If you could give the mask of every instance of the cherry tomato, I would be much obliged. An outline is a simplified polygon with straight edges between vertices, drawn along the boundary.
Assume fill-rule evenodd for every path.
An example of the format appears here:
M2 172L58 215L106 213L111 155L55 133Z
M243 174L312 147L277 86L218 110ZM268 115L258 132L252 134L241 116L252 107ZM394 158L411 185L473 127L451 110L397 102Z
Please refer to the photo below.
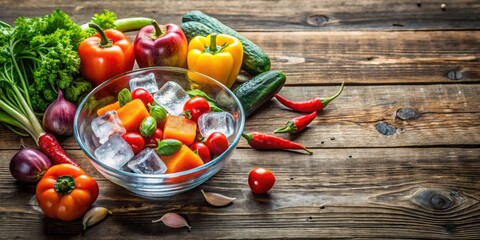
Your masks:
M162 129L158 128L157 128L152 136L146 138L145 137L146 147L152 148L156 148L158 145L157 139L162 140L163 138L163 133Z
M275 182L275 177L272 171L269 170L265 168L255 168L250 171L248 178L248 183L250 188L253 193L260 194L265 193L270 190L273 186Z
M201 142L196 142L191 145L190 144L190 149L198 154L205 164L211 160L211 156L210 151L206 144L205 144Z
M145 89L143 88L136 88L131 92L132 98L133 99L140 99L144 104L146 108L149 103L152 104L154 99L153 98L152 94Z
M138 133L134 132L128 132L124 134L123 133L122 138L131 146L134 153L135 154L139 153L140 151L144 149L145 145L145 141L143 137L143 136Z
M206 140L205 143L212 153L217 156L221 154L227 150L229 146L228 141L228 140L224 134L219 132L215 132L211 134L210 134Z
M189 118L197 122L198 118L203 114L211 111L210 106L208 102L205 98L201 97L193 97L188 100L184 105L184 109L183 109L187 116L187 118Z

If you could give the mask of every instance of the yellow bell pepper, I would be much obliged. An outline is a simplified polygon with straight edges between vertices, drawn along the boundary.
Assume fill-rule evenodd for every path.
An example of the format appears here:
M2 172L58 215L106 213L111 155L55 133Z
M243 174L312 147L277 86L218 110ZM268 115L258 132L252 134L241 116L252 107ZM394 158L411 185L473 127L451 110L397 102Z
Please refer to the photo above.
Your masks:
M217 34L213 33L205 37L199 36L194 37L190 42L188 48L187 63L189 69L209 76L220 82L229 88L231 87L236 80L238 74L239 74L243 58L243 45L237 38L224 34Z

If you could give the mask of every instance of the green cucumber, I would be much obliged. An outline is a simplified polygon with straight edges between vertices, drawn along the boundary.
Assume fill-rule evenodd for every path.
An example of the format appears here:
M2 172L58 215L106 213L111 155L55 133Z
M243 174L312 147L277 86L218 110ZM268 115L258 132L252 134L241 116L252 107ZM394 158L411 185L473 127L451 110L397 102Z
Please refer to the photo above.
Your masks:
M254 77L250 80L240 85L233 91L234 93L241 103L245 113L247 117L248 116L272 98L275 94L279 92L285 83L286 82L286 78L283 72L276 70L269 70L258 75Z
M201 23L193 21L189 21L191 22L185 22L180 25L181 29L182 29L188 41L188 42L196 36L204 36L204 37L212 33L213 31L212 29L208 27Z
M227 26L215 18L208 15L200 11L195 10L187 13L182 17L182 22L196 22L201 23L212 30L214 32L223 34L227 34L235 37L239 39L242 43L244 52L243 56L242 69L251 74L254 75L270 70L271 66L271 62L268 56L261 48L251 41L231 28Z

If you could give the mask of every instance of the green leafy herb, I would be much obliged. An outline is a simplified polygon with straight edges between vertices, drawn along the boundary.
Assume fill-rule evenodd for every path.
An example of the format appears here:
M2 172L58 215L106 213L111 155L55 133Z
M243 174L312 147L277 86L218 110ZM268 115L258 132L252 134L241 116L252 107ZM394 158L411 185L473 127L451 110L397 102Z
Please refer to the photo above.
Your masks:
M79 77L80 59L77 53L78 46L86 36L84 31L66 14L57 9L50 14L42 17L27 18L19 17L14 21L15 28L5 23L0 24L0 123L20 134L29 133L37 142L39 136L45 133L36 117L41 117L47 106L55 100L59 89L65 91L65 98L70 101L76 103L80 101L83 95L91 89L90 84Z
M204 92L198 89L192 89L194 90L190 90L186 91L189 96L192 97L202 97L206 99L208 101L214 103L216 103L216 101L212 98L209 96Z
M139 128L140 134L145 137L149 137L153 135L157 127L157 123L155 119L153 117L149 116L142 120L142 121Z
M118 99L120 107L121 107L128 103L132 101L132 97L131 93L128 88L124 88L119 92L118 97Z
M150 105L149 103L148 107L149 107L150 114L157 122L158 123L166 121L167 116L167 112L166 111L162 106L158 105Z
M168 156L176 153L180 150L182 146L182 142L178 140L174 139L167 139L161 140L161 141L157 139L158 145L157 150L156 148L157 153L161 156Z

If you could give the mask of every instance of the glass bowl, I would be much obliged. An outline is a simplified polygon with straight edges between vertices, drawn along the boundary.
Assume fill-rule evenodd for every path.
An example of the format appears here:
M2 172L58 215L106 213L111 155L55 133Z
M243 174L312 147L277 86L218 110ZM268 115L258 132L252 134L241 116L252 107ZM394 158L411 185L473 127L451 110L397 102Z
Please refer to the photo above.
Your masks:
M240 139L245 123L245 117L244 112L239 101L233 93L223 85L210 77L183 68L169 67L150 67L131 71L110 79L93 89L83 100L77 109L74 120L74 135L78 144L98 172L112 182L138 195L146 197L158 197L169 196L190 190L201 184L217 173L231 157ZM186 90L195 89L200 89L216 100L219 107L233 115L235 120L234 132L229 138L229 147L225 152L203 165L183 172L155 175L134 173L115 169L95 159L94 152L98 144L91 128L91 120L97 116L96 112L100 107L116 102L118 92L124 88L129 88L129 79L153 73L159 88L168 81L174 81Z

